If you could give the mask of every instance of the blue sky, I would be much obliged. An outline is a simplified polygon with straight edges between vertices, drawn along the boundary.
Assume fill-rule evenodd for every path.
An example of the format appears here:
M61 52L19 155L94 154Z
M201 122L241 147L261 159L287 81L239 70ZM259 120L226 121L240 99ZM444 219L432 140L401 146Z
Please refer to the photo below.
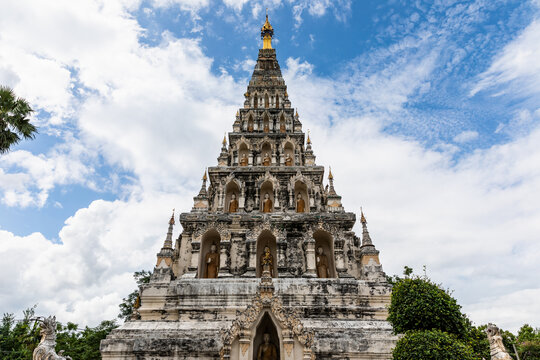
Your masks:
M475 323L494 321L513 331L526 321L540 326L540 305L526 300L540 294L537 273L540 185L540 34L540 3L536 1L366 1L292 0L248 1L242 0L60 1L47 5L34 1L0 1L0 81L31 102L40 133L36 140L22 142L0 158L0 255L7 260L0 268L11 279L2 285L0 301L3 311L21 312L22 308L38 303L38 311L56 313L60 320L94 324L103 317L115 317L118 301L133 289L132 272L151 266L164 238L171 208L189 211L205 167L215 165L224 131L230 131L261 45L260 34L266 7L275 32L274 44L291 100L306 129L310 129L318 165L331 166L347 211L357 212L363 205L386 272L399 273L405 264L420 270L424 264L433 278L451 288ZM38 272L48 276L46 281L36 281Z

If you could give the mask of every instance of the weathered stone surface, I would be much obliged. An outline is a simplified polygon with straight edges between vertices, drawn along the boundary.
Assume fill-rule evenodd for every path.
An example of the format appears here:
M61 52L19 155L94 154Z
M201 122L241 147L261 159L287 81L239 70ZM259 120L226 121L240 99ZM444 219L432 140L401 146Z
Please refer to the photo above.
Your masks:
M140 306L131 320L112 332L101 344L103 359L217 359L252 360L265 332L270 335L281 360L336 359L390 359L395 339L386 320L391 288L386 281L375 246L367 230L367 221L362 213L362 241L352 231L356 218L354 213L346 212L334 187L334 177L329 173L329 185L323 185L324 167L316 165L311 140L306 140L299 117L291 106L274 48L262 48L245 96L244 106L238 112L228 139L224 139L217 166L209 168L191 211L179 215L183 231L173 246L171 237L174 218L169 221L169 229L150 282L140 289ZM205 278L207 255L213 244L220 257L217 279ZM328 279L317 279L317 252L320 247L326 259ZM261 256L265 247L270 249L272 263L263 273ZM263 206L265 198L270 200L265 210ZM301 197L304 206L297 206Z

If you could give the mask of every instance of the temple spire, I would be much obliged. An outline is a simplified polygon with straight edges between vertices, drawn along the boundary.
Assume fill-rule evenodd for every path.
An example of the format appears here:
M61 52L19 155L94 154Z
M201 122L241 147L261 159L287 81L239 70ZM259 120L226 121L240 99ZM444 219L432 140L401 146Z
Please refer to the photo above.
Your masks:
M367 228L367 221L364 215L362 208L361 209L361 221L363 230L362 237L362 247L367 246L373 246L372 240L371 240L369 232Z
M167 234L162 250L165 249L172 249L172 241L173 227L175 224L174 216L174 212L175 210L173 209L172 215L169 221L169 226Z
M268 19L268 14L266 14L266 20L262 28L261 29L261 37L263 40L263 49L272 49L271 40L274 33L273 29Z
M335 195L336 193L335 188L334 190L333 178L334 180L333 175L331 171L331 167L329 167L329 173L328 177L329 183L329 194L331 195Z

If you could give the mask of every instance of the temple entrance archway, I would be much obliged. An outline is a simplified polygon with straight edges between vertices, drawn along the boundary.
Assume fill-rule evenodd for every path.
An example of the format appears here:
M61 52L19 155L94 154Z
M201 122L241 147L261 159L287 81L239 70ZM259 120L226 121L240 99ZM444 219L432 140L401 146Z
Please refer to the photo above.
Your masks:
M327 278L336 278L335 262L334 257L333 238L331 234L326 231L322 230L318 230L313 233L313 237L315 240L315 262L317 274L318 277L321 277L319 273L318 262L317 260L319 256L318 251L319 248L322 248L323 253L326 257L327 263L328 264L327 271Z
M273 259L273 272L272 277L278 277L277 268L277 245L275 237L270 230L263 230L257 239L257 261L256 276L261 278L262 274L261 263L261 258L264 253L265 247L268 246Z
M207 260L207 256L211 251L212 244L216 246L217 260L217 264L213 264L214 259L212 259L212 266L215 265L217 266L216 275L219 273L219 269L220 263L219 264L220 243L221 238L219 232L215 229L210 229L202 236L200 250L198 273L198 278L207 278L209 274L208 273L209 265ZM213 269L210 267L211 271Z
M275 347L276 356L276 360L282 359L281 352L282 354L282 348L280 338L277 327L268 312L264 312L264 314L261 318L254 332L254 337L252 341L252 355L251 359L258 360L259 349L264 342L264 334L269 334L269 343ZM269 346L264 349L261 350L268 350Z

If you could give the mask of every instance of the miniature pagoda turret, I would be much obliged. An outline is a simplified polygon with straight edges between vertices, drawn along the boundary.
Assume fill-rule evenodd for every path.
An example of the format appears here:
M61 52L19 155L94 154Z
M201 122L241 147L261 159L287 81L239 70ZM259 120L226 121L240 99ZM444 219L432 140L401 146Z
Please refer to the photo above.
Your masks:
M171 236L175 218L169 222L169 231L150 282L142 287L137 316L112 333L102 344L103 359L215 359L256 360L260 358L276 360L341 359L390 359L395 338L386 320L391 288L386 281L379 259L379 253L370 237L363 212L360 217L364 235L361 240L353 231L356 215L346 211L336 190L331 169L325 185L325 168L317 164L310 136L304 133L298 112L292 107L272 43L274 31L267 16L261 31L263 43L241 107L233 118L232 131L225 136L216 164L205 171L201 189L195 197L192 209L179 215L182 231L173 246Z

